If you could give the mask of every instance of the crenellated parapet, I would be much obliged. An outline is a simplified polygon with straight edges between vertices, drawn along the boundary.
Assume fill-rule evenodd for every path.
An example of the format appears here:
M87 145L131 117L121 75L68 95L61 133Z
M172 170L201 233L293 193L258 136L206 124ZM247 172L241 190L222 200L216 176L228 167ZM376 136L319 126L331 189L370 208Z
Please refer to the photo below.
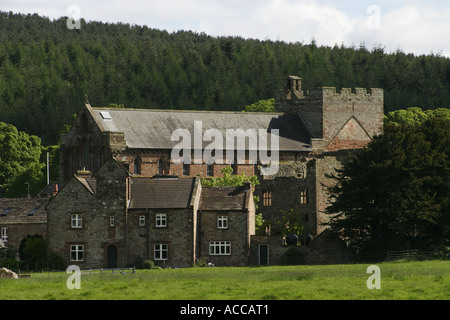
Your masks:
M384 94L382 89L376 88L367 89L363 88L343 88L339 91L334 87L322 87L303 92L301 86L301 78L290 76L286 79L284 90L276 93L275 102L275 111L278 112L298 114L307 126L311 134L311 145L316 146L318 151L325 151L340 132L348 141L352 140L352 146L359 146L364 145L364 141L369 141L373 136L381 133L383 125ZM332 145L332 149L339 149L342 143ZM352 138L352 133L355 133L355 139Z
M364 102L376 105L383 104L384 98L384 93L383 89L377 88L368 88L370 89L362 88L343 88L339 91L334 87L320 87L304 92L300 90L294 92L288 89L276 92L275 103L275 111L280 112L299 112L298 108L305 107L319 103L333 102L348 103Z

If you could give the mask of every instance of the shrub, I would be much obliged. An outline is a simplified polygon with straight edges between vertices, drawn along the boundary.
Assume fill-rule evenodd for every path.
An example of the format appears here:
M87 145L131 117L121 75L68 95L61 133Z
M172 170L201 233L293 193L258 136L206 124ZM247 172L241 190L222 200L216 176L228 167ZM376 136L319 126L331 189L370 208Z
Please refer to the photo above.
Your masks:
M143 270L144 269L154 269L155 267L154 261L150 260L144 260L142 263Z
M47 261L48 269L51 270L65 270L66 266L65 265L64 259L59 255L55 253L51 252L48 256Z
M205 259L207 258L199 258L194 264L193 266L196 267L206 267L208 264L207 260Z

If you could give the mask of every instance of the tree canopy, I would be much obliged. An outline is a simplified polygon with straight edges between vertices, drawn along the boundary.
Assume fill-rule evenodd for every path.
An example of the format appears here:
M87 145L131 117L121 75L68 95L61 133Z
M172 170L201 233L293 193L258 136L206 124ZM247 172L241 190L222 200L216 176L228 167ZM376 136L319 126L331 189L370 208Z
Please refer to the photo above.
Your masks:
M439 108L431 110L423 110L418 107L410 107L406 109L402 109L390 112L385 115L385 124L391 123L404 124L413 124L425 121L427 119L435 117L450 119L450 109L446 108Z
M272 99L262 100L259 101L255 103L245 106L243 111L246 112L274 112L275 108L275 100L273 97Z
M450 239L450 119L434 117L414 124L386 124L384 133L373 140L367 148L355 154L333 177L337 184L329 188L331 201L326 211L329 215L331 229L347 240L352 248L361 252L383 251L427 247L432 245L447 244Z
M17 130L14 126L0 122L0 185L3 196L14 196L28 194L28 186L30 193L37 193L36 188L41 188L42 172L43 168L40 159L42 150L40 138Z

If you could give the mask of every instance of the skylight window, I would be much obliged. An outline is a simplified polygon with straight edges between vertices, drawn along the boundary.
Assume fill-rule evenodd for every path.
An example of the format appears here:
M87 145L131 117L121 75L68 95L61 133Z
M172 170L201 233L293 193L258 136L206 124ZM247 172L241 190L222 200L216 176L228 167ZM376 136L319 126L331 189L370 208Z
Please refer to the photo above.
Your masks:
M39 209L39 207L35 207L28 215L29 216L34 216L34 215Z
M12 209L12 207L9 207L3 211L1 215L2 216L6 216L8 213L9 215L9 213Z
M110 113L105 111L100 112L101 115L104 120L110 120L112 119Z

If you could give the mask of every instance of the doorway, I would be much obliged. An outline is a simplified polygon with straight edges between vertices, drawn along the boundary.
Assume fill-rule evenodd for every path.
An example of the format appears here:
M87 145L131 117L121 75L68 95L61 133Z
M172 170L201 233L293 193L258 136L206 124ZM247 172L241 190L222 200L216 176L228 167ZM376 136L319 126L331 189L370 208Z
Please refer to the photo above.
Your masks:
M269 265L269 245L267 244L259 244L259 265Z
M117 268L117 262L118 250L116 245L111 245L107 247L107 268Z

